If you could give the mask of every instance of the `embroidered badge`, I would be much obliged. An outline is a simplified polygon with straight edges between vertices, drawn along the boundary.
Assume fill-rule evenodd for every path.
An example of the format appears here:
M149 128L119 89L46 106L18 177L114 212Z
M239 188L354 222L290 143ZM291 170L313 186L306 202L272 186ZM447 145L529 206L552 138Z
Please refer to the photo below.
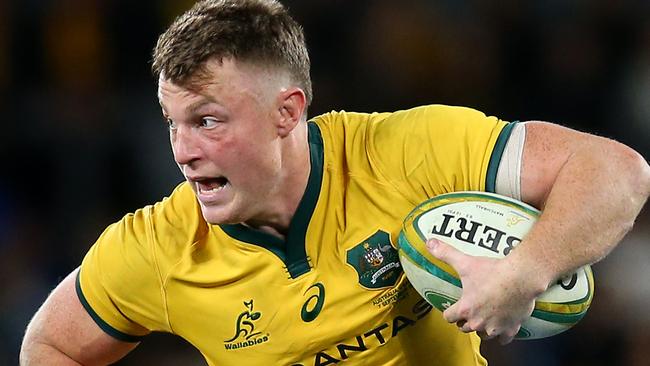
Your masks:
M366 288L376 289L394 286L402 273L402 269L398 257L397 250L391 245L389 234L380 230L362 242L347 251L347 263L353 267L357 272L359 277L359 283Z

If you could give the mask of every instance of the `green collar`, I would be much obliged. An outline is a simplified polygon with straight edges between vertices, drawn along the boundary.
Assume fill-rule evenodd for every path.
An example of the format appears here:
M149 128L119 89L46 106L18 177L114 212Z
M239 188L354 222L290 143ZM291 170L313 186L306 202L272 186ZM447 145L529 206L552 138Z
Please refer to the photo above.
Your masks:
M323 142L319 127L313 122L308 122L308 136L311 168L306 189L297 209L291 221L285 241L267 233L239 224L225 224L219 225L224 232L234 239L268 249L283 261L291 278L296 278L310 270L305 248L305 239L308 226L320 194L323 171Z

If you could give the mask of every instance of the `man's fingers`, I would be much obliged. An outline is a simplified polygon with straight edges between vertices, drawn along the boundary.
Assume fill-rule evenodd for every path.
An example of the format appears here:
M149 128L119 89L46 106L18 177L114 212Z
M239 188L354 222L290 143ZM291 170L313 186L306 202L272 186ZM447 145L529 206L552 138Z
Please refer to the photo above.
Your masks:
M509 343L514 339L515 335L519 332L520 326L515 327L517 328L513 328L509 330L498 336L499 343L502 345L505 345Z
M476 268L493 268L496 260L485 258L474 258L449 245L438 239L432 238L426 241L427 250L436 258L450 265L459 275L463 284L463 293L458 301L443 312L443 318L448 322L457 326L460 331L467 333L476 331L482 339L489 339L496 338L502 345L512 342L520 327L511 325L519 322L513 318L513 314L496 311L490 312L485 309L499 309L503 308L497 305L504 301L496 301L496 305L491 303L491 299L484 296L490 292L480 286L482 278L476 274ZM484 280L485 270L481 274Z
M462 332L467 333L473 332L474 330L469 324L469 323L464 320L463 320L456 322L457 325Z
M477 331L477 335L483 340L488 340L492 339L496 336L494 332L491 333L487 331Z
M437 258L447 263L453 267L458 271L457 265L461 262L462 257L466 255L451 246L441 241L434 238L427 240L426 245L429 252ZM443 318L450 323L454 323L464 318L460 313L459 305L462 301L462 296L461 299L443 312Z
M426 241L426 246L430 253L437 258L447 263L453 267L458 271L458 266L465 254L451 246L441 241L434 238L432 238Z
M447 322L452 323L456 323L460 321L465 321L465 317L461 316L460 311L458 304L459 304L460 300L448 308L443 312L443 317Z

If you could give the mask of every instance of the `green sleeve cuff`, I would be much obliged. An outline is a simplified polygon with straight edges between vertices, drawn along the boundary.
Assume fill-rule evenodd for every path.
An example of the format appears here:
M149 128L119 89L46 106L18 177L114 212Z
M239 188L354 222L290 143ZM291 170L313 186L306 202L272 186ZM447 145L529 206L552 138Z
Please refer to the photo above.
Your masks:
M80 270L76 277L75 286L77 295L81 303L85 309L98 326L106 333L115 338L121 341L134 343L139 342L145 337L141 336L135 336L124 333L114 328L103 320L93 309L88 302L83 294L80 284Z
M501 131L498 137L492 152L488 166L485 185L485 191L492 193L496 193L496 180L498 168L504 151L511 134L514 127L519 121L513 121L515 122L508 123Z

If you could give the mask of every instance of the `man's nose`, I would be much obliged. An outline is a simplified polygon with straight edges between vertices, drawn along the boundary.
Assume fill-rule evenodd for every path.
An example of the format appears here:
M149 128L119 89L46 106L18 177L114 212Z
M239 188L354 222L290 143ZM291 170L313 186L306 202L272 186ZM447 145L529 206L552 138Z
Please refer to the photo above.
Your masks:
M187 165L200 158L201 151L198 142L198 137L191 128L186 128L184 125L175 130L172 136L172 147L175 160L179 165Z

